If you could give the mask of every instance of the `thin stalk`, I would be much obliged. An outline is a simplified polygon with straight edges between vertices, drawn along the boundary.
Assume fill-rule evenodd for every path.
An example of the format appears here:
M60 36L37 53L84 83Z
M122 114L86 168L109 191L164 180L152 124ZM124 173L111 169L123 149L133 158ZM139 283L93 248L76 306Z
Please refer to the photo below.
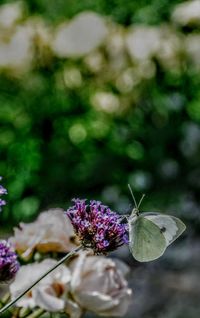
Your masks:
M45 310L41 309L39 309L35 311L34 312L27 316L25 317L28 318L37 318L44 314L45 312Z
M79 246L66 255L59 261L50 269L44 274L42 275L30 286L18 296L13 300L11 301L1 309L0 310L0 314L1 314L7 310L12 306L28 292L44 278L54 270L67 260L76 254L76 253L83 247Z

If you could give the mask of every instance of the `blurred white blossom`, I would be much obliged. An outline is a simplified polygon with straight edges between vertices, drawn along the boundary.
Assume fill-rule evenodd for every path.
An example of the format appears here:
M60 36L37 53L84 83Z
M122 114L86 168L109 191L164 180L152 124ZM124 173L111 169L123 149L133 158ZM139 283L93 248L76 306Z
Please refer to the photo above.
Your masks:
M192 1L188 1L181 3L177 5L172 13L172 20L177 23L184 26L187 25L193 24L194 25L199 25L200 23L200 1L198 0L194 0Z
M79 57L89 53L103 43L104 40L107 34L107 27L103 17L93 12L84 12L74 17L71 21L70 21L59 26L56 31L54 40L52 44L52 47L56 55L60 57Z
M130 174L129 178L129 182L130 184L134 184L134 188L138 191L142 191L146 190L151 186L152 182L152 177L150 173L143 171L137 170L137 171L131 174Z
M114 113L119 111L120 107L120 102L118 97L114 94L110 92L96 92L91 98L91 104L98 110L108 113Z
M9 37L4 39L0 35L0 68L4 68L10 70L10 69L16 72L29 69L33 58L33 45L32 47L33 34L32 30L28 25L24 24L25 25L18 25L13 32Z
M113 185L114 186L109 186L105 187L102 193L103 200L104 200L110 204L111 203L116 203L118 200L120 195L120 191L118 187Z
M87 132L83 124L81 123L76 123L72 125L69 129L69 137L72 142L72 143L77 144L78 144L84 141L87 136Z
M105 64L106 63L103 54L99 51L97 50L87 55L84 60L85 63L91 72L95 73L101 71Z
M155 76L156 70L155 63L153 61L149 60L144 60L137 65L135 69L135 73L137 73L138 78L143 79L149 79Z
M109 30L109 34L107 38L106 45L106 51L108 55L108 60L110 68L115 71L118 72L126 67L128 63L126 51L125 41L125 37L126 31L122 26L118 25L111 25Z
M179 167L177 162L175 160L171 159L167 159L163 161L160 167L160 172L161 176L165 178L166 179L171 179L176 178L179 171Z
M160 30L158 27L144 26L133 26L128 32L126 38L126 43L127 49L133 61L138 60L144 60L152 58L159 49L160 47Z
M52 55L51 48L52 39L53 37L51 28L45 22L40 16L34 16L36 17L31 17L27 20L27 24L30 29L32 30L33 36L33 44L35 52L35 56L38 62L38 60L44 64L48 62L50 59Z
M135 68L129 67L119 74L116 80L116 86L118 90L122 93L126 93L131 92L132 89L139 83L141 79L137 72L136 72Z
M64 68L63 76L66 87L71 88L71 89L80 87L82 84L82 77L81 73L79 69L74 67L68 67Z
M200 67L200 34L190 34L185 37L185 51L190 61L199 71Z
M160 47L158 51L156 52L156 56L159 60L162 66L168 70L169 69L174 70L174 69L178 70L180 66L181 60L180 55L183 50L183 40L180 35L179 33L178 33L173 29L168 26L164 25L160 28L161 36L160 43Z
M200 129L199 125L196 124L191 122L186 122L182 128L183 138L180 144L180 148L182 152L185 157L189 158L193 156L197 155L198 152L200 148Z
M7 29L13 27L15 23L23 17L24 6L23 3L24 2L18 1L16 3L12 2L14 3L3 4L5 5L0 6L0 29L2 28Z

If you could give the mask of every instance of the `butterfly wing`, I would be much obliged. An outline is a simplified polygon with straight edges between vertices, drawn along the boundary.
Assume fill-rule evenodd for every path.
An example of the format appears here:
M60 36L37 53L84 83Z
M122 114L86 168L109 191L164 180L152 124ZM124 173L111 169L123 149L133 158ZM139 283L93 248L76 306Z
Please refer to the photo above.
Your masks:
M130 240L129 244L130 250L132 254L135 259L141 262L145 262L154 260L160 257L164 252L167 246L165 238L160 229L155 223L145 217L139 216L136 220L132 219L129 220L129 236Z
M173 216L167 215L163 215L155 213L143 213L142 216L151 221L160 228L160 230L164 236L166 240L167 246L171 244L174 241L185 231L186 227L184 223L179 219Z

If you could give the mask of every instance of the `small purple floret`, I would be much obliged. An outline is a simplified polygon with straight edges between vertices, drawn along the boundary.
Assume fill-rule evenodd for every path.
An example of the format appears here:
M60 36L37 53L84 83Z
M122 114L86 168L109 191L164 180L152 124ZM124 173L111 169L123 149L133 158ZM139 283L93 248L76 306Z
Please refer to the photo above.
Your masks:
M19 268L19 264L17 260L17 256L10 244L10 243L5 240L0 240L0 283L3 283L8 282L14 278Z
M7 194L7 190L1 185L0 186L0 196L3 195ZM6 205L6 201L1 199L0 197L0 213L2 209L1 207L5 205ZM2 177L0 177L0 180L2 180Z
M99 201L90 201L90 204L86 204L86 200L73 199L74 205L67 210L66 214L70 219L75 231L83 246L88 248L92 248L96 254L106 254L106 253L114 250L120 246L128 243L128 228L127 224L121 223L121 216L116 213L112 211L108 207L104 205Z

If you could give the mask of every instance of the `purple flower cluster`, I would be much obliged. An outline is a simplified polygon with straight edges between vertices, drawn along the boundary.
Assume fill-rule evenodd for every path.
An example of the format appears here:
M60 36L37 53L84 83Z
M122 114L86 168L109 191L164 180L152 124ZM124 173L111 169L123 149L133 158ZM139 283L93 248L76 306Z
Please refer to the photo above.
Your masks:
M74 199L73 198L74 206L70 207L66 212L67 216L69 217L77 235L83 246L88 248L92 248L96 254L105 254L128 242L128 229L127 224L121 223L121 216L114 212L109 209L109 208L98 201L90 201L89 205L86 204L86 200Z
M5 240L1 240L0 243L0 283L8 282L9 280L13 279L19 268L19 264L17 260L17 256L10 244Z
M6 194L7 194L7 190L1 185L0 186L0 196ZM1 207L5 205L6 205L6 201L1 199L0 197L0 213L2 209ZM3 177L0 177L0 181L2 178Z

